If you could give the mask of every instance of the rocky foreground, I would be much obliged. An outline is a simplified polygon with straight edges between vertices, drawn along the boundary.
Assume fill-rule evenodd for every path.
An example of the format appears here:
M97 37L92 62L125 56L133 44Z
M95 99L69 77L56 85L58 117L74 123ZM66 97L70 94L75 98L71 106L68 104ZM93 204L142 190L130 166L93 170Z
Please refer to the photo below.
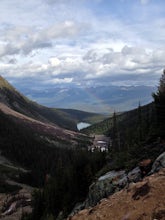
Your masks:
M26 185L20 184L22 187L22 189L15 193L11 194L5 194L1 193L0 196L0 219L3 220L17 220L21 219L22 214L25 213L30 213L32 212L31 203L31 197L32 189ZM13 182L9 183L12 184L12 183Z
M152 165L150 158L139 163L139 166L135 168L128 173L123 170L119 171L111 171L102 176L95 182L90 186L88 196L84 203L76 205L68 219L69 220L165 220L165 152L159 155Z
M159 172L146 177L140 182L136 183L132 183L126 188L116 193L105 199L102 199L99 204L94 207L82 210L74 216L67 219L72 220L165 220L165 168L162 168Z
M20 183L15 179L17 179L19 174L27 173L28 171L20 167L16 166L0 154L0 219L3 220L20 220L23 213L30 213L32 212L31 203L32 197L32 193L34 190L34 188L25 184L21 183Z

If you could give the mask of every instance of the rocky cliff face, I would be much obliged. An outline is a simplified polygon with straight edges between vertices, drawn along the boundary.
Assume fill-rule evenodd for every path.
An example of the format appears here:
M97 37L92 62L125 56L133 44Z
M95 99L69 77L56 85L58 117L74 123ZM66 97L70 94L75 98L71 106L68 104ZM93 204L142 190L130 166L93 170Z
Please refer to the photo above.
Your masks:
M120 171L111 171L102 176L94 183L90 187L88 196L85 202L76 206L71 215L75 215L74 214L79 211L81 212L77 216L82 215L82 219L98 219L96 218L88 218L90 215L90 209L85 209L84 211L80 211L81 209L95 206L100 200L113 194L114 199L115 193L125 188L126 189L122 191L123 193L121 200L125 201L124 195L129 201L130 197L126 193L130 191L133 201L138 200L142 197L149 194L151 187L148 183L150 180L154 186L154 181L158 182L158 188L159 186L159 178L162 182L162 185L165 186L165 182L163 184L163 179L165 180L165 169L163 170L161 174L155 174L155 176L150 175L156 172L165 167L165 152L158 157L152 165L151 160L145 160L140 162L138 167L137 167L128 173L127 174L124 170ZM113 217L115 218L106 218L109 219L134 219L132 218L119 218ZM147 174L152 176L151 177L147 177L143 180L144 173L146 176ZM110 202L106 202L107 206L111 206ZM83 217L82 213L84 213L87 218ZM165 200L165 193L162 191L164 198ZM154 197L157 192L158 191L154 191ZM74 218L73 216L73 220L76 219L78 220L80 218ZM92 210L97 210L97 208L92 208ZM120 196L121 193L115 194ZM141 219L149 219L147 218L138 218ZM132 189L135 187L137 191ZM96 206L100 208L104 206ZM121 206L118 206L119 211ZM98 218L101 219L107 219L105 218ZM162 180L161 178L162 176L164 176ZM140 181L142 183L136 183ZM132 202L128 201L128 204ZM104 201L109 201L105 199ZM123 217L125 215L122 213ZM159 195L159 188L158 193ZM120 198L117 199L120 200Z

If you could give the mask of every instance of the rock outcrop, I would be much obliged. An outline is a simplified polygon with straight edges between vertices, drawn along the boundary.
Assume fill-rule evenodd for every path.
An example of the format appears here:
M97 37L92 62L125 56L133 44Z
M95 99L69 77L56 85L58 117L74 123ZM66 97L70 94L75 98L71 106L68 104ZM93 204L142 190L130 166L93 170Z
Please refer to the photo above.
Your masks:
M159 171L161 168L165 168L165 152L163 153L157 158L153 164L150 174L152 174Z
M125 187L126 187L132 182L136 183L142 179L142 173L139 167L137 167L135 168L127 174L124 170L118 171L114 171L114 170L109 172L97 179L97 181L92 184L89 188L89 192L86 200L85 201L85 202L77 204L70 215L72 216L82 209L94 206L102 199L107 197L118 191L119 191Z
M82 210L74 216L67 219L72 220L109 220L150 220L148 219L155 220L165 220L165 190L164 192L165 186L165 168L159 171L159 172L146 177L141 181L137 183L131 183L128 188L126 188L112 195L105 199L102 199L99 204L94 207Z
M16 220L21 219L22 213L30 213L32 212L31 203L31 195L33 188L30 187L23 184L18 184L21 185L22 185L22 189L15 193L9 194L1 193L0 196L0 219L5 220Z
M94 183L90 186L89 191L88 197L86 202L86 206L91 206L96 205L97 202L101 199L108 196L116 191L118 191L121 187L127 183L127 177L125 171L111 171L102 176Z
M152 163L151 159L147 159L142 161L138 164L139 166L135 168L128 173L127 174L125 170L118 171L114 171L114 170L107 173L96 180L89 188L89 192L87 198L84 203L78 204L77 204L70 215L71 216L72 216L82 209L92 207L96 205L100 200L109 196L119 191L124 188L128 188L130 184L133 184L142 181L143 177L150 174L150 175L158 171L162 168L165 167L165 152L158 157L152 165Z

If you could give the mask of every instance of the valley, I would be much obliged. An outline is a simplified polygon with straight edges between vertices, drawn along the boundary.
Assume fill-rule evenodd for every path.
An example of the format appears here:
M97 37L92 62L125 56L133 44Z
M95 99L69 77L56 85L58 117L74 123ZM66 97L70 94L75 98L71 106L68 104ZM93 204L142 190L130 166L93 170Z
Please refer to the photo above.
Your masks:
M160 111L161 120L155 117L157 113L157 97L160 93L154 95L156 101L143 106L139 104L138 108L129 111L114 113L110 116L69 109L57 109L45 107L33 102L25 97L4 79L0 77L0 147L1 152L0 163L0 171L2 177L0 183L1 218L5 220L9 219L14 220L21 218L21 220L29 220L42 219L46 220L77 219L89 219L93 220L99 215L102 220L108 217L114 218L113 213L106 215L103 206L107 207L112 198L102 199L113 194L115 199L119 195L124 199L126 195L128 206L131 200L127 196L128 185L140 181L144 181L144 186L150 177L146 177L154 169L154 173L164 167L164 156L161 156L165 150L163 127L164 113ZM126 213L121 212L120 216L116 214L117 206L114 204L113 210L118 220L124 216L131 215L129 209ZM161 168L155 168L155 159L161 157ZM135 216L139 216L143 215L142 210L139 205L139 210ZM77 124L84 126L88 125L79 131L77 128ZM155 203L151 208L154 216L160 211L154 213ZM155 182L159 178L159 174L154 174ZM150 164L144 165L145 161L150 161ZM130 189L131 195L133 194L132 188ZM152 196L157 196L153 194L159 192L153 192ZM113 193L120 191L117 195ZM145 213L146 217L150 214Z

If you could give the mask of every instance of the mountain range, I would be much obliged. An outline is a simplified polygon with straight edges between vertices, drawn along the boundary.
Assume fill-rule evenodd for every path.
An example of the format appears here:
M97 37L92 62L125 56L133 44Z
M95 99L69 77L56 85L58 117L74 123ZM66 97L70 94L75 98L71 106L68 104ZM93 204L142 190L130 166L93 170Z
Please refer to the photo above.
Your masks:
M114 86L102 86L80 87L77 86L73 87L65 87L67 86L59 87L54 87L52 86L46 89L40 89L20 87L21 92L31 99L37 101L37 102L50 107L66 108L77 109L90 112L94 112L107 114L111 113L115 111L127 111L134 108L138 107L139 101L143 105L148 103L152 101L151 95L154 91L156 87L150 86Z

